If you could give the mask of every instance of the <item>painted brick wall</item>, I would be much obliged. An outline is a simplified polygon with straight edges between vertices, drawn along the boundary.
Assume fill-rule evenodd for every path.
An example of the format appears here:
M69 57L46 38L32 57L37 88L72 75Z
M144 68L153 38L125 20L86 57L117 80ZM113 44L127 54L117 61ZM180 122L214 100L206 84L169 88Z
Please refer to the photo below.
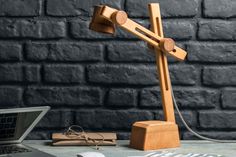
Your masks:
M175 94L183 114L189 124L196 130L205 135L222 139L236 139L236 19L236 0L85 0L0 0L0 102L1 108L50 105L52 109L28 138L35 139L45 139L50 138L50 132L60 131L72 124L82 125L86 130L99 131L117 131L120 139L128 139L132 122L140 120L162 119L163 115L161 107L160 93L156 71L154 54L146 48L146 44L135 37L119 29L115 37L92 32L87 28L92 14L92 6L103 3L127 11L131 18L148 27L149 23L148 16L147 4L151 2L159 2L161 6L165 36L174 38L181 47L187 49L188 53L187 60L181 63L169 58L171 77ZM186 139L195 139L183 126L176 116L181 129L181 138Z

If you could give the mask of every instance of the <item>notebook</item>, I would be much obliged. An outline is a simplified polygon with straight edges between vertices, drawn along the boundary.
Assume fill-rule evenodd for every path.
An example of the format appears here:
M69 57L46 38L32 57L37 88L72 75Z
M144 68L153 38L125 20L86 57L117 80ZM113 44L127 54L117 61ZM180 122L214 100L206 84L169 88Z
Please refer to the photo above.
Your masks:
M130 157L225 157L221 155L208 154L188 153L179 153L175 152L163 151L159 151L157 152L153 152L143 156L127 156Z

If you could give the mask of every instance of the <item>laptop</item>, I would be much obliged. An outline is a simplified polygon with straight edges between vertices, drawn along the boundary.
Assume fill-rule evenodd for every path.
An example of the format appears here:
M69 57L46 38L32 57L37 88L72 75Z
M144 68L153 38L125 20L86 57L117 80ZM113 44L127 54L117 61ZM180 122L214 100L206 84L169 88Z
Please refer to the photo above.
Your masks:
M25 138L48 111L51 108L47 106L42 106L44 107L34 107L24 108L4 109L0 109L0 157L6 157L4 156L11 157L55 157L51 155L38 150L27 146L22 144L22 142Z

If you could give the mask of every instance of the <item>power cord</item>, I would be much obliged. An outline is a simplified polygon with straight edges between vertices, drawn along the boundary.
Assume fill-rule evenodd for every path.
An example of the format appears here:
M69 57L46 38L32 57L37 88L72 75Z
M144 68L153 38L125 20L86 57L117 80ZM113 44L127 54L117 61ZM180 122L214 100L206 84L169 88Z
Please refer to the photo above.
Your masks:
M171 89L173 101L175 107L177 112L178 113L181 120L184 125L187 129L189 131L197 137L201 139L214 142L221 143L235 143L235 142L228 140L221 140L210 138L203 136L191 129L184 119L181 112L180 111L175 98L173 90Z

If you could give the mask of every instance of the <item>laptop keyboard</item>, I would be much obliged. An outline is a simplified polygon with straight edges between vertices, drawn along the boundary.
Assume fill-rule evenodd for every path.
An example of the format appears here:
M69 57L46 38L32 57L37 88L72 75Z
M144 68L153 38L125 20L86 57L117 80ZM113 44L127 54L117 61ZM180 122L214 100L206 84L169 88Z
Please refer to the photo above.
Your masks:
M14 136L16 126L17 116L19 114L15 113L11 113L7 114L0 114L0 139L3 138L13 138Z
M0 146L0 155L5 154L10 154L21 153L30 152L32 151L26 148L21 147L14 145L7 145L5 146Z

